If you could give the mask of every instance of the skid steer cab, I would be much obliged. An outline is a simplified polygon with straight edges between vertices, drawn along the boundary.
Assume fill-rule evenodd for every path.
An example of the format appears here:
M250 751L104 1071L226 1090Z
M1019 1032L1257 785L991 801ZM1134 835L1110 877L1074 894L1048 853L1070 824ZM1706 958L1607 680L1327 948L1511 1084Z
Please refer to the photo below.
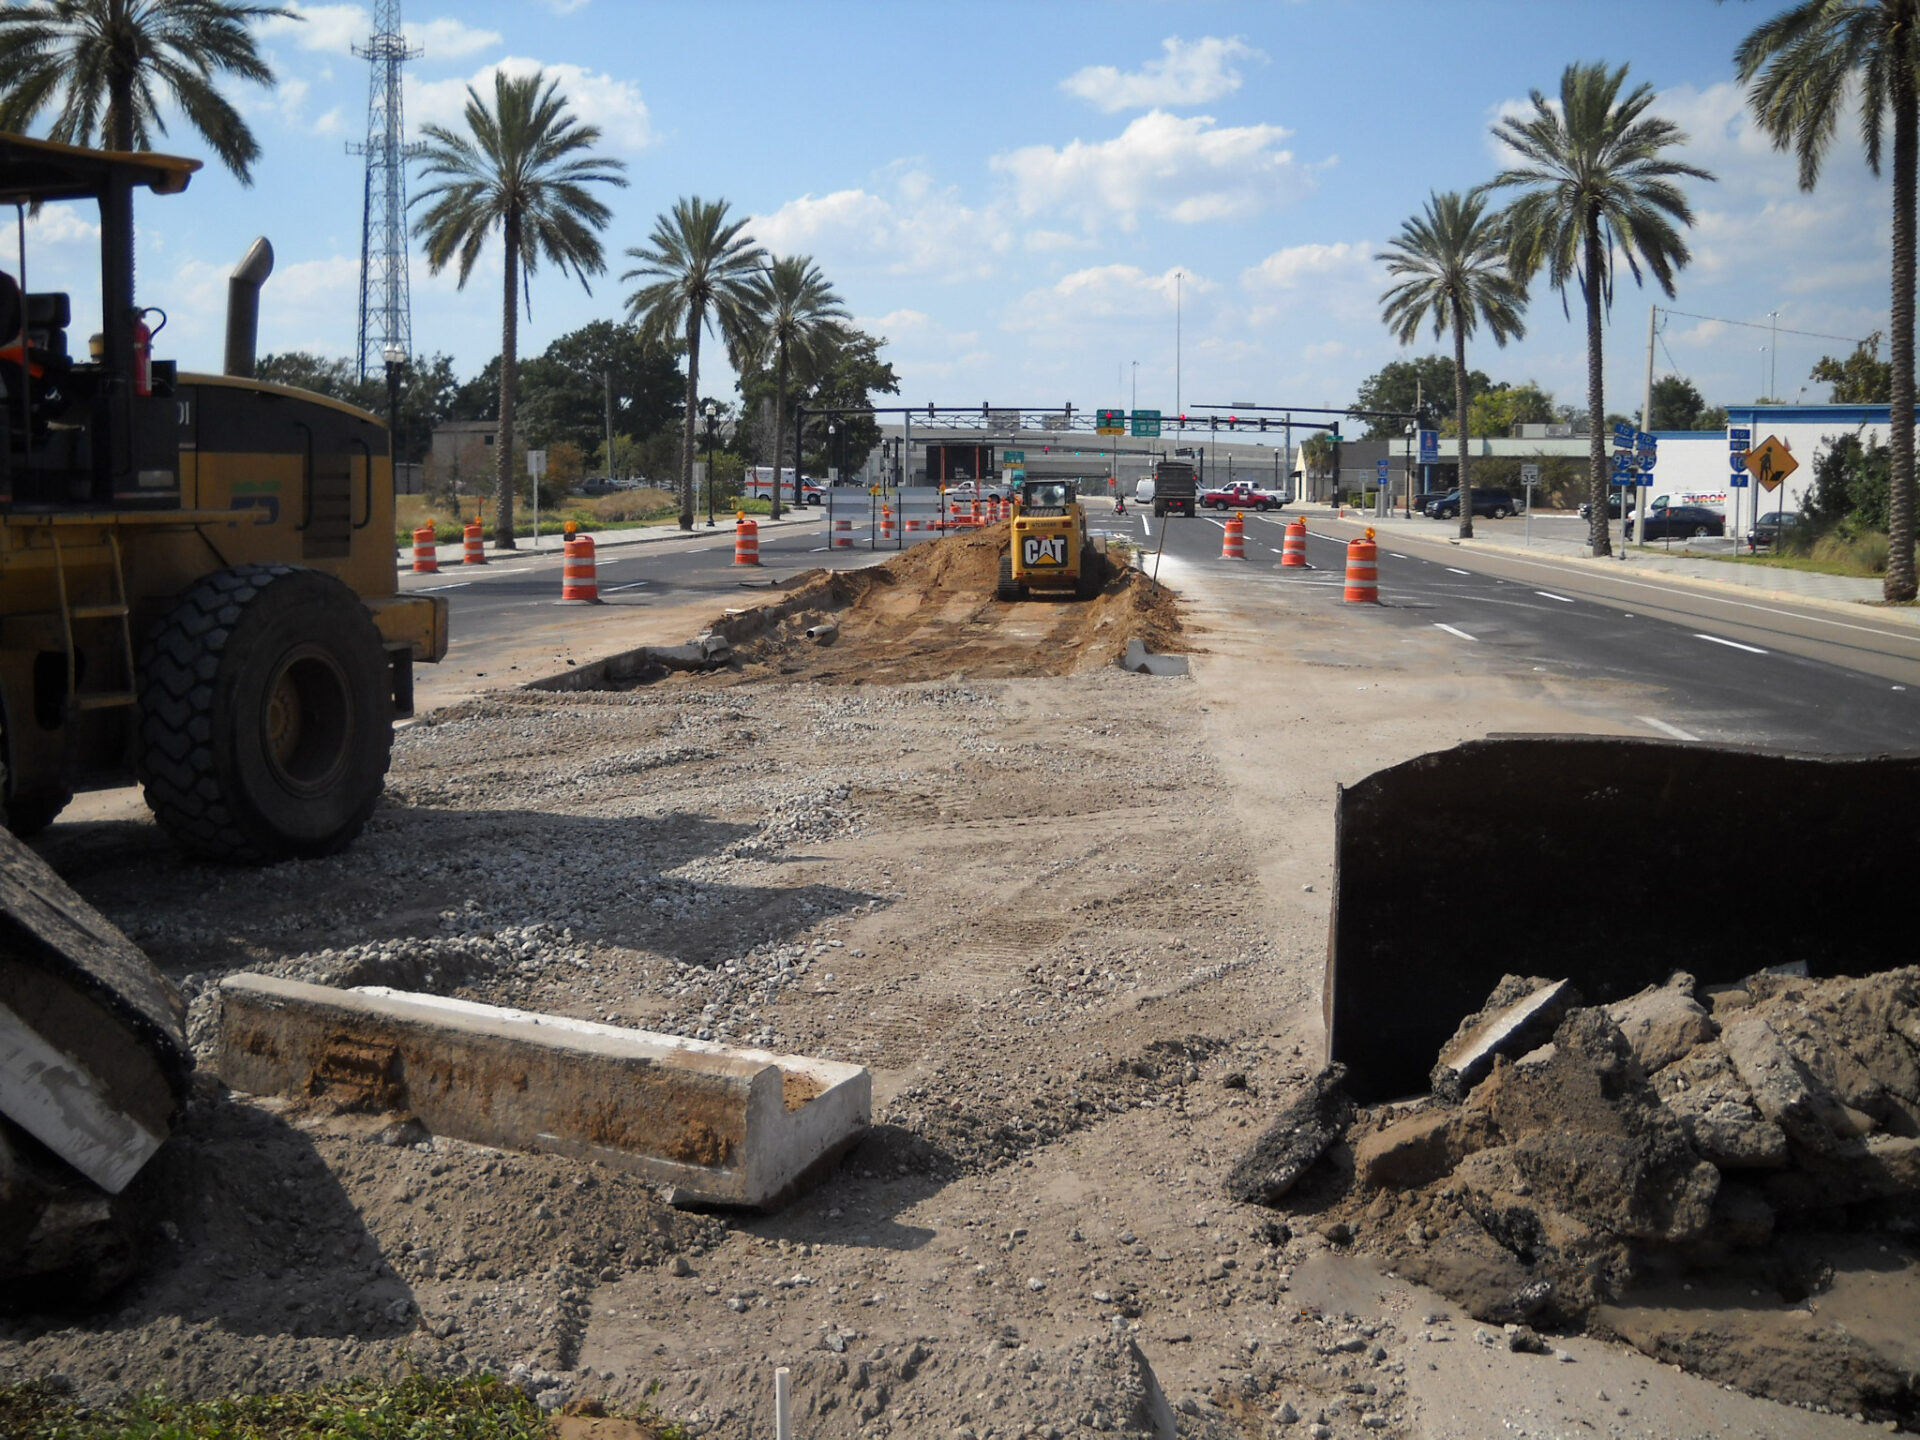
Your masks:
M99 293L33 292L20 282L70 258L72 243L0 245L0 401L7 439L0 460L0 802L13 832L28 835L51 822L75 790L140 782L157 820L194 855L257 862L334 852L357 835L378 801L389 759L393 718L412 712L412 665L446 653L445 598L397 593L391 436L379 418L332 399L252 380L257 288L271 267L271 249L259 241L232 283L224 374L187 374L153 352L167 334L165 313L134 298L133 195L181 195L199 162L155 154L102 152L0 133L0 199L23 219L36 206L71 206L100 229Z
M1037 591L1089 599L1097 595L1107 579L1107 558L1092 546L1075 481L1068 480L1025 481L1015 493L1009 552L1001 557L995 597L1003 601L1018 601Z

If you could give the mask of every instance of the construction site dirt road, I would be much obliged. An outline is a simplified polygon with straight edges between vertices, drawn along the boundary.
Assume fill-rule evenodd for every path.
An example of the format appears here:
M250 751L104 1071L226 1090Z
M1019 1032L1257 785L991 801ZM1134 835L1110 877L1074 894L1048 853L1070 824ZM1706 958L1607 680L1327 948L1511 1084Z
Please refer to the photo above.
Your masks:
M1834 1377L1780 1364L1779 1331L1844 1325L1912 1346L1911 1250L1896 1238L1810 1299L1757 1296L1718 1322L1768 1330L1755 1364L1691 1375L1600 1334L1554 1336L1535 1354L1371 1258L1364 1210L1333 1224L1228 1200L1227 1173L1320 1065L1335 788L1418 754L1495 731L1623 732L1632 698L1448 649L1314 597L1241 593L1192 568L1169 571L1178 602L1130 574L1092 603L991 601L997 539L990 533L922 546L880 572L819 580L776 630L736 641L734 667L620 690L526 691L519 684L637 645L679 643L717 620L710 607L563 612L512 647L454 652L419 688L422 719L397 736L387 799L347 854L253 871L190 864L111 796L50 830L39 849L189 995L195 1048L210 1052L213 986L233 972L416 990L862 1064L873 1071L874 1128L821 1185L767 1216L687 1213L619 1170L435 1138L404 1119L231 1094L204 1075L177 1135L136 1182L156 1237L144 1272L98 1312L31 1311L0 1318L0 1382L45 1379L94 1403L154 1383L192 1396L287 1388L409 1367L508 1374L556 1410L589 1397L654 1407L696 1436L770 1435L774 1367L791 1368L796 1434L811 1437L1553 1435L1826 1437L1861 1432ZM1193 654L1191 679L1129 675L1113 663L1130 637Z

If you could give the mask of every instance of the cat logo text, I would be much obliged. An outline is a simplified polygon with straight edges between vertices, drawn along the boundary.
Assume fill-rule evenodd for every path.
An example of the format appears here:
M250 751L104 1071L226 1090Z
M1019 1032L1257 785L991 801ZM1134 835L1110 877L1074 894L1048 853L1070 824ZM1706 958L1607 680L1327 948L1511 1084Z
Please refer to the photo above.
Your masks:
M1025 566L1065 565L1067 555L1067 537L1063 535L1027 535L1022 542L1022 557Z

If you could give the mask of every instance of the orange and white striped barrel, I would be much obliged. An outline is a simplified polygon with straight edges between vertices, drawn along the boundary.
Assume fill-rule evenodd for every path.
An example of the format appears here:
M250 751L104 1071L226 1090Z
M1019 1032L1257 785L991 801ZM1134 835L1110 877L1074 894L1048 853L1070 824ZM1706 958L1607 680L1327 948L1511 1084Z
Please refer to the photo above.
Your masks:
M1244 520L1242 515L1236 512L1224 523L1222 559L1245 559L1244 542Z
M1376 603L1378 599L1377 574L1377 547L1369 530L1368 537L1351 540L1347 548L1344 601L1354 603Z
M486 564L481 523L477 518L463 525L463 542L464 546L463 563L469 565Z
M438 573L436 533L434 523L430 520L413 531L413 563L412 568L415 573Z
M591 536L580 536L563 541L562 602L599 603L595 553L595 544Z
M968 525L972 528L979 528L983 523L983 518L980 501L977 496L970 501L968 520Z
M890 505L883 505L881 509L880 536L881 540L891 540L893 536L893 516Z
M756 566L760 565L757 522L743 517L737 520L734 564Z
M1304 518L1296 518L1285 527L1281 567L1304 567L1308 564L1306 552L1307 526Z
M853 525L852 519L842 518L835 520L832 544L834 548L854 548Z
M903 532L910 533L919 531L924 528L922 521L912 518L906 518L903 522Z

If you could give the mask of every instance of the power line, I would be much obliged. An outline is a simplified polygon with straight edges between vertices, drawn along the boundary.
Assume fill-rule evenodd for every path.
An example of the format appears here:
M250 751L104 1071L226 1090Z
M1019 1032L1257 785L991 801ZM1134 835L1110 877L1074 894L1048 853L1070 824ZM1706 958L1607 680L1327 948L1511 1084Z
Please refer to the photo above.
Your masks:
M1867 338L1844 336L1798 330L1775 326L1679 311L1655 306L1659 313L1766 331L1773 333L1841 341L1860 347L1869 343Z

